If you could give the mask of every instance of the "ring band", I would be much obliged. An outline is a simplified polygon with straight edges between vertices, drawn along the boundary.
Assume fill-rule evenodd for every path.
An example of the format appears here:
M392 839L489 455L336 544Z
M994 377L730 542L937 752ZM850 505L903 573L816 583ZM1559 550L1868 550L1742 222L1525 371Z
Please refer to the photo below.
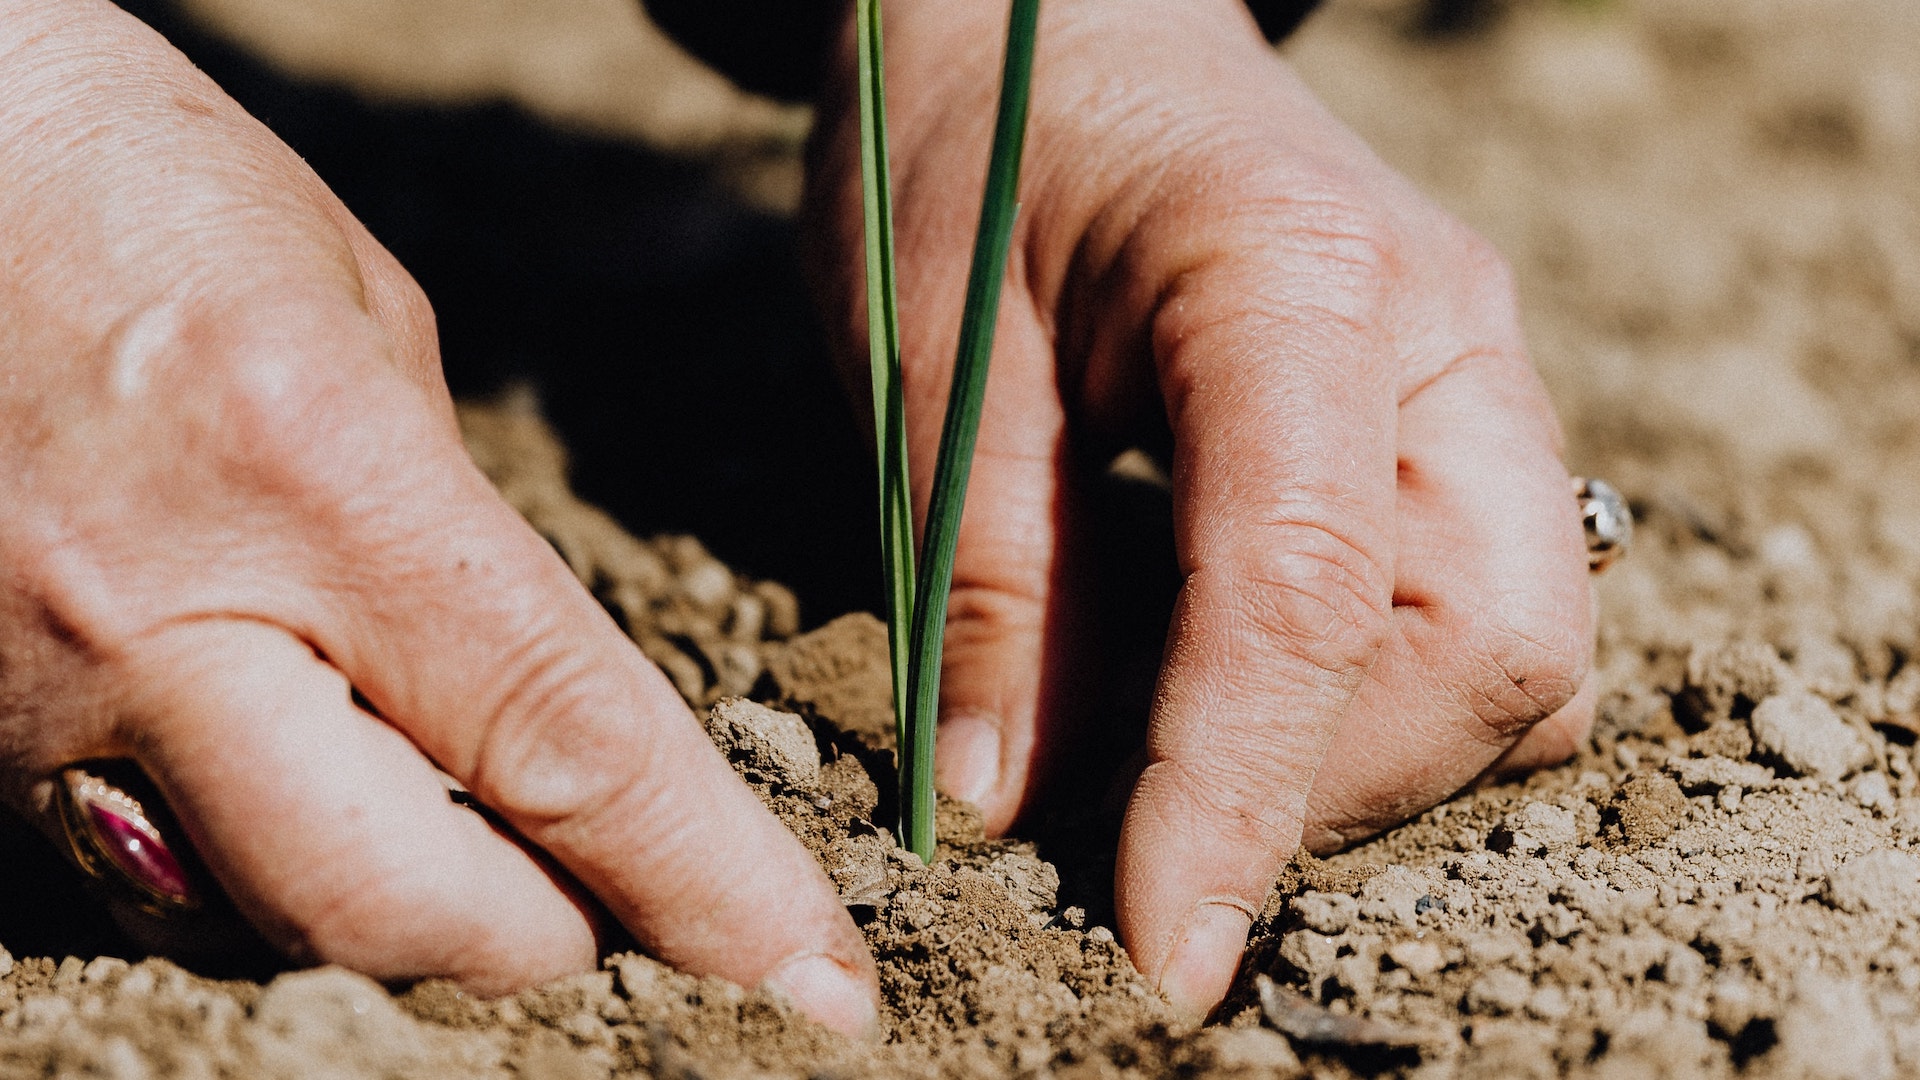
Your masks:
M1591 573L1600 573L1625 554L1632 540L1634 522L1632 513L1624 497L1610 484L1595 478L1574 477L1572 482L1582 519Z
M63 768L55 785L55 800L64 834L75 862L95 882L131 899L143 910L158 917L194 912L205 906L202 893L141 802L124 789L81 767Z

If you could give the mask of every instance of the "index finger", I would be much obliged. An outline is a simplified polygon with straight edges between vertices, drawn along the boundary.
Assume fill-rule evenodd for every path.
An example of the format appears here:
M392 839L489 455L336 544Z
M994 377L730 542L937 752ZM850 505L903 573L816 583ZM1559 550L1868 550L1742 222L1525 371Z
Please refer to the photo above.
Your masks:
M1173 620L1147 747L1148 763L1135 788L1123 826L1115 884L1120 925L1137 964L1176 1006L1198 1014L1226 991L1252 922L1284 861L1299 844L1307 796L1333 733L1382 647L1392 603L1391 530L1395 493L1395 399L1374 268L1379 250L1360 233L1327 216L1303 234L1319 250L1309 259L1230 258L1186 275L1161 307L1152 332L1175 441L1174 473L1178 555L1185 578Z
M325 601L286 620L426 754L592 891L653 954L680 968L784 991L815 1017L849 1032L865 1032L876 1023L877 978L863 940L815 860L734 774L676 693L576 580L553 549L499 498L437 415L418 404L424 392L394 373L361 373L352 395L304 385L288 397L293 412L229 418L236 437L272 447L270 486L296 518L327 519L332 543L322 552L300 551L293 561ZM367 401L382 402L381 416L367 416Z

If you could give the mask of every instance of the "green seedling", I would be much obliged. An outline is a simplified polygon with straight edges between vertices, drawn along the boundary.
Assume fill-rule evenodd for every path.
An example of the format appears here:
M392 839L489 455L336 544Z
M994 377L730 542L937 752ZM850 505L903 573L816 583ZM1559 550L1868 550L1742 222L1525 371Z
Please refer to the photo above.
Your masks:
M859 0L856 10L867 304L883 562L887 586L887 617L897 743L903 752L908 743L908 644L913 611L914 561L892 229L891 190L885 117L884 60L879 0Z
M930 863L935 845L933 767L943 637L956 546L983 401L999 301L1017 209L1017 187L1026 129L1039 0L1014 0L1010 14L996 123L963 311L957 351L917 573L913 555L885 119L884 71L880 0L857 0L856 9L869 334L880 501L882 546L887 582L889 644L900 759L900 840L910 850Z

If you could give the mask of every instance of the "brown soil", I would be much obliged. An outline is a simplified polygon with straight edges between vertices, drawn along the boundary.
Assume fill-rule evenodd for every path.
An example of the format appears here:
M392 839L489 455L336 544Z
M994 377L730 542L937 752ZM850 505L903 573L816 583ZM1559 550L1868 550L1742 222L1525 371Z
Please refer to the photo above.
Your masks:
M1289 867L1255 931L1243 982L1209 1029L1174 1026L1099 920L1097 891L1015 841L984 841L966 807L944 807L941 858L928 868L898 853L885 831L889 718L879 625L855 614L802 636L792 594L736 575L687 537L640 542L565 492L561 450L524 399L462 413L474 454L696 705L731 761L820 857L880 958L890 1039L854 1045L799 1020L776 1001L625 953L597 973L490 1003L432 982L397 995L337 969L216 983L163 962L0 955L0 1075L713 1077L1289 1075L1882 1077L1920 1072L1920 663L1920 197L1920 44L1904 0L1519 2L1491 29L1461 40L1416 39L1399 0L1336 0L1289 49L1309 78L1390 160L1499 244L1514 261L1536 353L1568 424L1572 464L1620 485L1642 517L1637 550L1602 580L1601 727L1578 760L1522 781L1469 792L1357 850Z

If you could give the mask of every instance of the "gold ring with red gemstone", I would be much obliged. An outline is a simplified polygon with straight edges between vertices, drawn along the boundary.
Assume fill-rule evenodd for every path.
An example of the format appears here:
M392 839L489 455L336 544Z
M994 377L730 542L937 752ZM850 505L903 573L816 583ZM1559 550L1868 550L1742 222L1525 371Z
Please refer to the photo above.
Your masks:
M176 854L145 805L123 788L83 767L63 768L55 784L55 801L64 834L75 862L89 877L151 914L161 916L191 913L204 907L204 896L182 858Z

